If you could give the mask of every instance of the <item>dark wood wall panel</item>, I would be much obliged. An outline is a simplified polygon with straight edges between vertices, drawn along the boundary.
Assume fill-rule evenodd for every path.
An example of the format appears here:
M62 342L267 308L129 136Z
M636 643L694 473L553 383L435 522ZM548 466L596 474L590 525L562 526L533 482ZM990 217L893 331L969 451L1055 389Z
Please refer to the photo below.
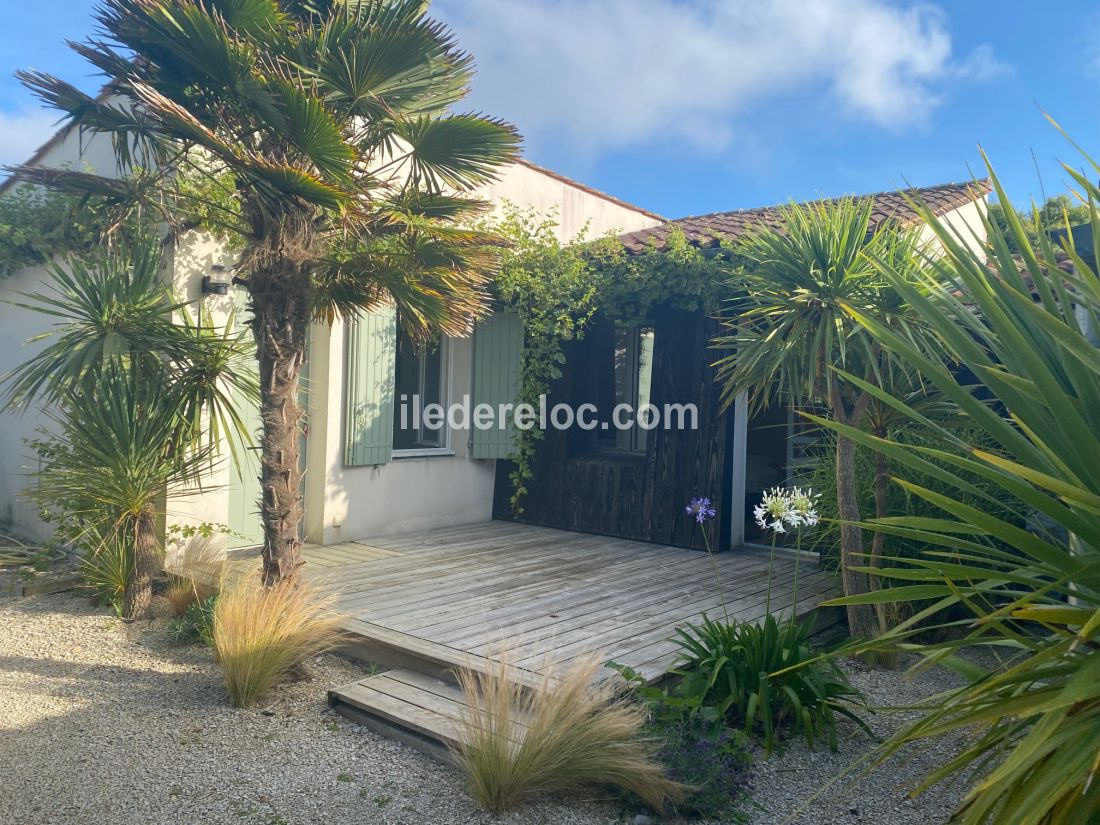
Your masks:
M665 309L654 314L655 338L651 401L663 410L665 403L696 403L699 413L698 430L651 430L645 455L622 456L586 451L578 446L584 437L576 432L548 431L539 448L534 477L517 520L543 525L694 548L704 547L699 529L683 510L692 496L707 496L718 503L720 519L710 522L710 539L717 549L728 532L726 519L732 514L723 489L727 488L726 457L732 412L724 415L719 408L719 391L711 364L717 354L708 346L718 324L702 314ZM585 340L569 345L562 377L551 390L550 404L567 399L574 403L582 402L590 351ZM509 511L511 462L498 462L494 515L499 518L514 518Z

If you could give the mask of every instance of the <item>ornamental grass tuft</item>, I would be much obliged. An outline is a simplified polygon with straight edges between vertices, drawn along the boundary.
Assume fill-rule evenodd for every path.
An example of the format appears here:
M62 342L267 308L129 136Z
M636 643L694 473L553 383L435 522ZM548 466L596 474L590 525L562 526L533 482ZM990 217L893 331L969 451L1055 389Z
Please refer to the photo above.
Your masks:
M225 589L218 598L214 611L212 638L216 656L223 668L230 699L239 707L250 707L278 683L284 680L310 657L329 649L338 641L339 617L330 610L334 597L320 595L312 588L303 584L287 582L264 588L253 582L242 581Z
M686 788L668 777L657 758L658 743L643 736L648 714L645 706L622 697L609 680L598 680L601 663L595 657L582 660L558 680L545 675L537 689L526 689L515 680L506 656L495 661L486 672L460 671L459 678L468 706L460 727L460 743L453 748L456 762L466 774L473 797L490 812L500 814L537 795L577 791L598 786L612 786L635 794L657 811L683 798Z

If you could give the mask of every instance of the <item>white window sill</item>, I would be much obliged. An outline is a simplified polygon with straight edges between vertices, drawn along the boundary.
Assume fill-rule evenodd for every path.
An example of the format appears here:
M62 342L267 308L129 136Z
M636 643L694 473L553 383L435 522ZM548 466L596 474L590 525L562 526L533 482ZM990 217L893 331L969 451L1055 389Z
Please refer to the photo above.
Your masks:
M454 457L455 451L450 448L419 448L417 449L401 449L392 451L392 459L396 460L416 458L445 457Z

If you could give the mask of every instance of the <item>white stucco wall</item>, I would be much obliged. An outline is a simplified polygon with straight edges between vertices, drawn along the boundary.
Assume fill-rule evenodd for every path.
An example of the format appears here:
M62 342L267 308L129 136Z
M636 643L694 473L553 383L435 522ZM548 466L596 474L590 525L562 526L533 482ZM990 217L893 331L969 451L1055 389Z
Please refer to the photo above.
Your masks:
M946 213L941 216L941 221L957 233L959 238L964 241L969 248L976 253L980 253L987 239L981 217L986 214L988 209L988 202L986 197L967 204L960 208ZM922 242L939 244L935 234L930 226L924 225L921 231L921 238Z
M37 508L22 496L30 481L28 473L37 463L24 441L38 436L39 430L50 422L37 408L23 413L0 413L0 520L13 526L20 532L31 538L47 538L50 528L37 517ZM48 329L49 321L45 316L0 302L0 375L5 375L31 357L43 344L29 344L28 339ZM104 174L113 174L117 168L109 141L87 140L82 144L76 131L46 145L38 162L48 167L98 171ZM41 292L48 279L46 266L27 267L0 281L0 299L7 301L18 299L18 293Z
M204 232L189 232L165 251L165 263L175 293L180 300L192 303L191 311L193 316L197 316L197 304L200 300L216 326L223 327L231 315L234 305L233 289L225 296L201 294L202 276L209 275L216 281L229 281L232 276L231 268L236 262L236 255L227 251L221 242ZM235 468L228 453L224 451L203 478L200 486L175 492L168 500L165 513L167 525L229 524L228 505L228 488ZM215 271L216 266L222 267L222 271Z

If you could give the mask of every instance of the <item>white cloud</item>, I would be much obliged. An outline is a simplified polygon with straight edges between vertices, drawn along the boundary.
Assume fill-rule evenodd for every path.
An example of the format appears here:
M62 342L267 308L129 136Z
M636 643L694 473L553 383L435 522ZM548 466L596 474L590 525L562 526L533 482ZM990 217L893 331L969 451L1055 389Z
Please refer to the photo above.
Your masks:
M18 164L27 161L37 148L47 141L57 130L59 113L40 109L26 109L17 111L0 111L0 165ZM7 176L0 171L0 179Z
M515 121L531 138L565 140L578 150L595 153L667 135L713 150L730 145L757 104L795 94L820 94L831 116L862 120L891 130L923 125L955 84L985 81L1006 69L985 45L960 58L953 49L945 12L933 5L902 7L886 0L518 0L443 0L432 8L456 29L460 44L476 56L479 68L471 103ZM819 113L806 113L810 129Z

